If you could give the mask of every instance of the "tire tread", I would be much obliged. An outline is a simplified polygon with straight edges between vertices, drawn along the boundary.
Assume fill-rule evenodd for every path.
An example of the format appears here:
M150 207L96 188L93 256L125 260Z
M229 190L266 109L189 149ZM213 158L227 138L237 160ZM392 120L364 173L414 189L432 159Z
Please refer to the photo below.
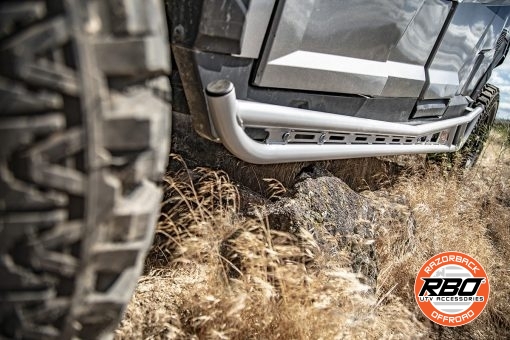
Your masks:
M37 1L0 3L0 30L3 34L0 47L0 99L10 104L0 115L0 247L0 337L39 339L44 338L104 338L114 330L135 286L152 239L162 192L154 182L164 172L169 149L171 108L163 93L169 93L168 73L171 69L164 10L159 0L109 0L107 10L86 0L65 1ZM98 30L94 28L93 16L101 19L105 26ZM156 81L158 92L152 88Z

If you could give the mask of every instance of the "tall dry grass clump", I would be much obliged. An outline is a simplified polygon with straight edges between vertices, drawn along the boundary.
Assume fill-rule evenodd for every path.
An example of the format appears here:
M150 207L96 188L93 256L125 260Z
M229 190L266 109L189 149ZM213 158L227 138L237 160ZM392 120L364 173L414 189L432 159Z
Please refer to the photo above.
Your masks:
M390 302L377 300L370 287L361 283L342 258L322 252L308 232L303 230L297 235L271 230L262 216L245 218L237 214L238 200L237 190L224 173L204 169L188 170L177 172L166 177L167 193L155 243L149 263L152 270L140 280L136 293L116 334L117 338L254 339L307 339L416 337L423 333L423 328L397 299Z
M490 143L481 158L477 167L468 171L455 170L446 172L440 167L426 169L426 173L402 178L398 184L390 190L397 204L392 204L394 214L381 213L379 222L380 226L377 248L381 266L378 281L378 289L380 293L390 290L404 301L408 308L415 311L416 315L421 315L414 302L413 287L416 273L426 260L435 254L445 251L459 251L471 255L481 263L488 274L491 286L491 294L485 311L478 319L466 326L452 329L437 326L431 336L441 338L482 338L487 339L510 338L510 200L506 200L510 193L510 158L507 135L497 131L491 135Z

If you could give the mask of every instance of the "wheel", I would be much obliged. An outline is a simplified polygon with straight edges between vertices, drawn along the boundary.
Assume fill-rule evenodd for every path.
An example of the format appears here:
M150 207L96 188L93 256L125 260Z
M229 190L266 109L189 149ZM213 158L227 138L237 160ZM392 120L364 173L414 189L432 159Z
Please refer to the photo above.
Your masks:
M75 0L17 1L0 3L0 338L46 339L51 338L103 338L110 337L134 289L153 235L153 230L160 206L161 191L156 184L165 169L168 156L171 111L168 78L170 60L163 3L158 0L125 0L95 1Z
M471 168L476 164L480 156L487 141L498 110L499 102L499 90L497 87L490 84L486 84L476 101L475 105L483 104L485 108L480 117L474 129L462 149L460 150L461 164L464 168Z
M490 84L486 84L472 106L484 105L484 110L481 114L479 119L471 134L468 138L461 150L453 153L447 153L431 154L427 155L427 161L433 163L440 164L450 169L455 165L461 168L469 169L475 165L479 158L488 139L492 125L493 125L498 108L499 102L499 89L495 86Z

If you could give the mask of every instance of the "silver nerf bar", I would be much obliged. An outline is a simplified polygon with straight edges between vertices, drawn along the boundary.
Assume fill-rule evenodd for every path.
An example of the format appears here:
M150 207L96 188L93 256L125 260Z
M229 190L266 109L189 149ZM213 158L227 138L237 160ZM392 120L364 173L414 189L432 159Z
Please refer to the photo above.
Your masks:
M240 100L236 99L234 85L226 80L219 80L208 84L206 92L208 107L215 130L225 147L233 154L244 161L257 164L264 164L324 160L404 154L454 152L461 148L474 127L484 107L468 108L469 113L460 117L417 125L387 122L275 105ZM281 143L260 142L253 139L244 131L248 127L264 129L268 131L281 131L283 138ZM295 131L321 135L320 139L311 139L312 143L289 141L288 136ZM352 138L343 139L348 142L334 143L332 137L330 141L327 137L337 135L347 136L358 135L368 136L363 143L358 143ZM406 136L403 138L392 139L392 136ZM383 140L379 144L376 140Z

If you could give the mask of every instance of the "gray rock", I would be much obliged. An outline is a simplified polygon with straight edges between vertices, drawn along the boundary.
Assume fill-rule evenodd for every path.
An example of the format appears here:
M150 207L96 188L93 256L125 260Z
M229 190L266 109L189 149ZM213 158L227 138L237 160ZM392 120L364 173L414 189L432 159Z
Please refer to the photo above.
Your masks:
M374 240L375 236L374 226L371 222L374 212L369 200L355 192L341 180L335 177L323 168L311 166L307 168L300 176L288 196L267 205L267 216L271 228L296 233L302 228L306 230L312 234L322 250L335 254L341 252L349 254L351 265L354 271L364 275L367 284L375 286L377 275L377 263Z

